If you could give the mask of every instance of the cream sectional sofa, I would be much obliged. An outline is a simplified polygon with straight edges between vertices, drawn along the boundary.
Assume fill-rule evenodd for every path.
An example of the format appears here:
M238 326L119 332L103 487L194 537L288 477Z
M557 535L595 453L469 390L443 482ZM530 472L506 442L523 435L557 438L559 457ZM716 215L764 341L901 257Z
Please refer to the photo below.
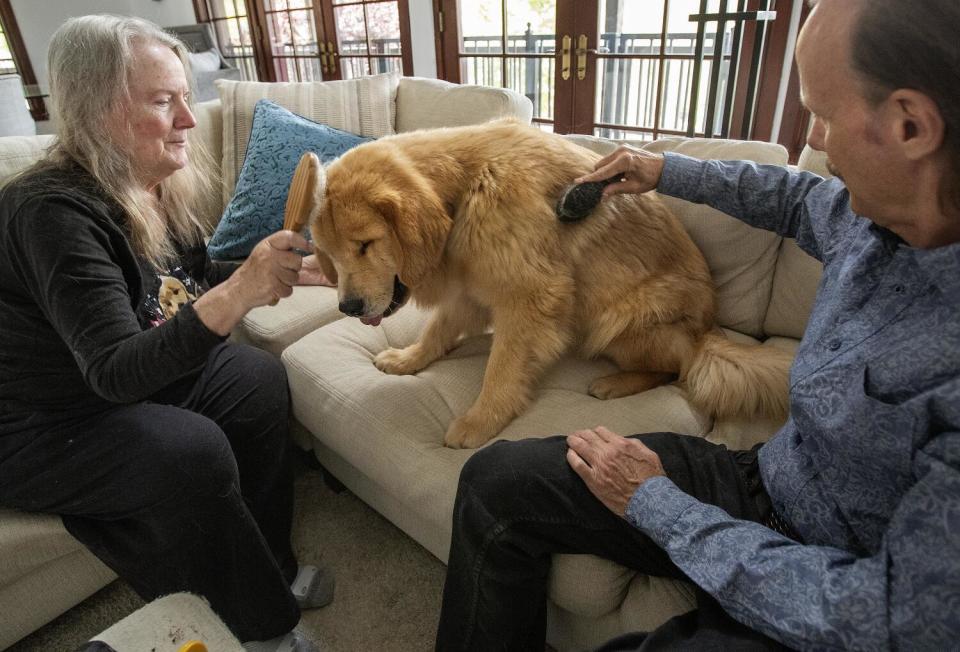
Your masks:
M448 552L453 502L459 471L472 451L444 449L441 442L449 420L470 406L480 387L490 335L468 339L444 358L414 376L388 376L375 369L372 358L385 347L410 344L424 324L425 313L411 304L373 329L353 319L340 319L334 289L303 287L277 305L249 312L234 337L279 355L287 368L293 400L295 439L348 488L444 562ZM819 265L790 242L708 209L667 198L710 263L720 297L720 321L730 336L793 350L801 337L820 275ZM768 438L778 425L771 423L714 423L688 405L681 390L671 386L611 401L598 401L586 393L592 379L610 373L611 363L568 358L555 365L541 382L533 405L501 434L502 438L542 437L600 423L622 433L668 430L702 436L738 449ZM109 582L115 576L66 533L58 518L0 509L0 650L30 632ZM595 557L560 555L555 560L549 590L549 642L560 651L587 649L625 631L649 628L692 606L692 591L682 583L647 577ZM510 90L456 87L436 80L403 78L396 91L396 131L480 122L502 114L530 120L530 102ZM656 151L670 150L704 158L737 158L786 166L786 152L776 144L669 139L640 145ZM43 138L0 139L0 180L38 157ZM212 102L199 107L199 132L217 157L224 150L220 103ZM569 136L575 142L603 153L617 144L588 136ZM800 165L822 171L822 160L807 157Z
M288 372L300 445L312 448L320 462L348 488L445 562L450 542L452 510L459 472L473 451L444 448L442 440L449 421L469 408L480 389L491 337L486 335L465 340L448 355L413 376L393 376L382 373L372 364L375 355L386 348L410 345L425 324L426 313L408 305L373 329L354 319L339 319L284 346L281 356ZM704 253L718 289L720 323L730 337L795 351L803 332L820 277L821 266L790 241L746 225L715 210L664 197ZM500 434L500 440L542 437L602 424L621 434L668 431L700 436L735 449L747 448L770 437L780 424L768 422L714 423L691 406L678 386L668 386L620 399L600 401L586 393L591 381L615 370L609 361L568 358L555 365L541 381L532 405ZM548 642L559 651L592 649L622 632L650 629L675 614L690 610L694 604L692 588L681 582L649 577L591 555L556 555L548 589ZM787 152L777 144L696 139L667 139L651 143L635 143L652 151L672 151L702 158L745 159L775 165L787 165ZM573 141L604 154L618 144L589 136L566 136ZM822 159L806 156L802 165L822 168Z
M0 508L0 650L4 649L72 607L116 578L113 573L67 533L58 517L26 513ZM391 96L393 129L400 132L432 127L454 126L477 123L508 115L529 122L533 107L528 99L510 90L472 86L460 86L437 80L412 77L392 80ZM304 286L275 307L252 311L235 334L235 339L252 343L280 355L282 349L300 337L341 316L336 308L335 289ZM36 160L51 140L50 136L0 137L0 183ZM201 103L197 108L198 134L219 163L224 152L225 134L220 100ZM224 201L211 202L209 220L214 224L224 208Z

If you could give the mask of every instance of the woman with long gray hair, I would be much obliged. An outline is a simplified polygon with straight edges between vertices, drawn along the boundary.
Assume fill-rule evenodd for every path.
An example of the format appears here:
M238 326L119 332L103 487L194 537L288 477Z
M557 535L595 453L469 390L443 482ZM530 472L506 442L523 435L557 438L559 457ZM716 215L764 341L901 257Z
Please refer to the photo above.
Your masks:
M211 263L203 246L205 204L214 194L202 145L188 137L196 122L191 108L186 51L182 43L150 22L134 18L100 15L71 19L55 33L49 51L51 96L58 121L56 140L42 160L0 190L0 506L61 515L65 528L147 600L179 590L202 594L249 650L313 650L313 645L295 630L301 608L321 606L332 600L333 580L329 570L297 564L290 543L293 491L287 424L289 397L284 368L270 353L223 341L249 310L288 296L296 284L326 282L294 249L308 246L300 235L281 230L262 241L243 264Z

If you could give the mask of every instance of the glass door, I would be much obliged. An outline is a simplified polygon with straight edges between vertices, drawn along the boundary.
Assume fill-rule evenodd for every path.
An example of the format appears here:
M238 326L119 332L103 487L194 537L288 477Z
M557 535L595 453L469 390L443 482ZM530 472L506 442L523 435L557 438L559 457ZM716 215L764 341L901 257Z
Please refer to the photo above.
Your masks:
M325 48L330 78L345 79L394 71L409 75L413 74L412 55L410 45L409 10L407 0L322 0L323 14L326 36L321 51Z
M593 83L578 90L593 96L589 113L593 134L610 138L657 139L660 135L686 134L689 124L691 102L696 102L698 109L705 109L706 86L709 81L714 45L711 35L702 45L702 65L696 70L698 24L690 21L690 16L698 13L702 0L670 0L663 2L600 2L597 19L598 45L587 54L595 56ZM695 112L694 132L703 133L704 110ZM708 0L707 10L716 9L720 0Z
M558 6L573 4L569 0L442 0L440 27L444 53L442 66L444 78L450 81L510 88L528 97L533 104L533 121L544 129L555 130L558 89L554 80L557 62ZM560 117L562 124L569 118Z
M273 71L273 80L282 82L319 81L324 79L324 73L321 69L320 51L317 33L316 14L311 0L263 0L262 16L267 28L267 34Z
M245 3L241 0L204 0L203 5L197 9L198 21L212 24L217 45L221 55L228 63L239 69L244 80L255 80L259 78L254 43L247 15Z
M651 140L666 135L728 137L730 126L745 116L752 106L764 33L759 27L776 14L769 10L774 0L441 0L438 19L441 47L441 76L449 81L509 87L527 96L533 101L535 123L559 133L584 133L619 139Z
M195 0L195 10L198 21L213 24L221 53L244 72L244 78L266 81L299 82L350 78L396 70L412 75L408 0Z

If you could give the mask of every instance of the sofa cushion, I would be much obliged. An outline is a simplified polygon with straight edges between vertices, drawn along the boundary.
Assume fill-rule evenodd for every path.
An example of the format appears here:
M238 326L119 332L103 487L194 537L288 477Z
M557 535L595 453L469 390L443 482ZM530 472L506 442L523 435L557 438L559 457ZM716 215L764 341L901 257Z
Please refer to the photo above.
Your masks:
M773 279L773 290L764 323L764 331L769 335L782 336L792 338L802 338L816 295L822 273L822 264L801 249L793 239L783 239ZM825 154L806 146L801 154L798 164L798 169L808 171L826 178L831 176L826 166L827 158Z
M823 268L821 263L802 250L793 239L783 239L773 278L773 285L771 298L764 322L764 330L767 335L797 338L802 338L814 303Z
M21 638L58 616L114 579L116 575L67 532L58 516L22 512L8 509L0 509L0 615L0 650L5 649Z
M222 116L219 99L196 103L193 109L197 124L194 132L189 135L192 149L200 143L209 159L208 164L216 181L214 185L216 191L204 201L202 217L206 235L211 234L220 219L225 205L220 190L222 154Z
M737 219L714 209L666 196L661 196L665 203L680 219L706 259L717 288L718 302L718 324L756 337L763 336L763 323L771 295L773 275L781 240L777 234L749 226ZM626 142L652 152L674 152L701 159L748 160L763 164L786 165L788 152L779 144L711 139L670 137L648 143ZM606 154L616 149L617 142L579 134L567 138L600 154Z
M507 89L483 86L455 84L441 80L411 77L402 77L397 90L397 113L396 132L405 132L428 128L451 127L481 123L499 117L515 117L528 124L532 116L532 102L527 98Z
M251 132L242 169L233 195L208 244L208 251L212 259L221 260L245 258L259 241L283 227L285 205L293 174L303 154L308 151L314 152L323 164L332 161L354 146L373 139L346 132L299 116L264 98L256 103Z
M252 345L265 350L279 357L283 350L292 343L311 332L344 316L338 309L337 292L336 288L317 286L295 286L291 296L282 299L274 306L264 306L252 309L244 317L241 323L231 335L232 340Z
M549 588L547 640L558 650L575 651L593 649L625 632L650 631L672 617L691 610L697 605L692 584L661 577L650 576L633 571L597 557L585 555L554 555Z
M53 136L46 135L38 136L13 136L0 138L0 186L13 175L26 169L43 155L44 151L53 141Z
M322 122L338 129L363 136L377 137L394 134L395 106L398 75L392 72L384 74L339 81L286 83L244 82L221 80L217 82L222 106L223 132L223 149L222 164L224 205L228 202L233 193L243 162L251 129L254 106L259 99L268 99L301 116L317 122Z
M0 530L0 550L4 550L4 563L0 565L0 587L14 583L17 579L58 558L83 549L82 545L67 532L58 516L21 512L16 510L0 509L0 518L4 526Z
M799 157L797 164L798 169L812 172L827 179L832 176L827 167L828 158L825 152L814 149L808 145L805 145Z
M377 327L365 326L355 319L341 319L299 339L284 350L282 358L288 374L295 417L323 443L368 476L382 482L394 497L431 520L439 537L426 547L443 559L447 553L453 496L460 468L473 451L444 448L443 439L448 423L468 408L479 393L489 350L490 334L469 338L444 357L415 375L397 376L383 373L373 365L373 356L391 346L405 346L415 340L425 324L426 312L408 305ZM500 434L498 440L547 436L602 424L622 434L662 430L704 435L711 424L688 404L682 391L672 385L620 399L601 401L586 394L591 380L617 370L609 361L565 358L547 372L534 393L535 402Z

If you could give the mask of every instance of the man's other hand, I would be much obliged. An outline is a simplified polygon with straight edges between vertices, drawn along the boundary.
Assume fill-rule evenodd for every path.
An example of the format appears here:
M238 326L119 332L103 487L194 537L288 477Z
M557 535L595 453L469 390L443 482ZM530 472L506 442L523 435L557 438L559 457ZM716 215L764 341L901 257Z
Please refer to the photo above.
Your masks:
M620 517L624 517L629 500L639 486L651 477L666 475L659 458L654 452L637 439L623 437L599 425L597 428L577 431L567 437L567 459L572 468L583 480L592 493L608 508Z

